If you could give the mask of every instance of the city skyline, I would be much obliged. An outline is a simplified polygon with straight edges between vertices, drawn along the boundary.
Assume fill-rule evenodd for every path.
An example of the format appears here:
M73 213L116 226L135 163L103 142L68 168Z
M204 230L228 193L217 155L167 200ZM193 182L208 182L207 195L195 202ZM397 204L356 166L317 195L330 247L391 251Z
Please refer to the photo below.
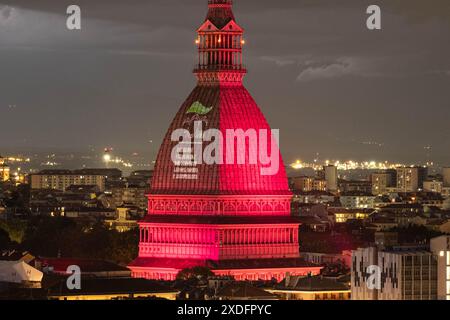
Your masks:
M445 1L434 0L433 4L419 1L381 1L383 27L382 31L368 31L365 26L367 3L349 0L339 4L325 1L285 1L282 8L275 8L271 1L236 1L235 6L240 10L238 21L247 26L246 65L250 72L245 81L273 128L281 128L281 149L287 164L297 159L312 160L319 154L326 158L422 163L431 160L444 166L449 164L450 130L446 125L449 114L450 93L446 89L450 81L449 43L450 19ZM32 150L55 150L80 151L111 146L118 150L145 154L148 159L154 159L167 123L182 101L183 94L172 94L172 87L185 94L196 81L190 72L195 63L195 34L192 30L201 18L203 1L154 1L146 4L139 0L125 7L116 1L78 1L83 10L82 31L70 32L65 27L67 1L40 1L38 5L28 1L19 0L14 2L2 1L0 5L0 57L7 62L0 77L0 85L5 91L0 97L0 110L9 121L2 123L0 147L8 152Z
M450 3L446 0L381 0L376 6L367 0L346 0L337 4L330 0L275 1L239 0L109 0L79 0L75 5L67 0L42 0L37 4L30 0L0 1L0 59L5 62L0 73L0 187L0 300L154 300L167 312L179 316L277 315L275 301L348 300L450 300L450 169L448 109ZM219 305L199 307L197 302ZM166 308L164 300L177 301Z

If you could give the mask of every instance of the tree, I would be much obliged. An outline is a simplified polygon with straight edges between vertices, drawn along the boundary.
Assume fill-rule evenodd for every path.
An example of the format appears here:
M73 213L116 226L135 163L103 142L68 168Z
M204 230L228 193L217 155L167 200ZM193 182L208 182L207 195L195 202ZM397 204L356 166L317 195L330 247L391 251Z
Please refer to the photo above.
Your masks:
M26 221L14 219L10 220L4 221L0 221L0 229L6 232L8 235L11 241L21 244L25 237L28 224Z
M139 229L135 229L127 232L120 233L116 231L110 231L111 236L110 249L109 255L111 260L119 264L128 264L134 259L138 256L139 236Z
M200 267L187 268L180 271L177 276L177 280L182 280L187 281L196 279L198 280L202 280L206 279L211 276L214 276L214 273L209 269L210 268L198 266Z
M0 229L0 250L3 249L10 248L8 247L12 244L11 243L8 233L2 229Z
M35 256L50 257L59 257L104 260L127 266L138 255L139 233L138 229L122 233L107 228L101 219L95 222L69 219L65 217L34 217L28 220L16 220L0 221L0 249L5 248L12 244L10 240L17 242L20 249L32 252Z
M79 228L75 222L69 219L61 217L36 217L29 220L27 231L22 245L26 250L30 250L33 254L48 257L55 257L59 255L70 256L72 255L79 245L83 234L81 228Z

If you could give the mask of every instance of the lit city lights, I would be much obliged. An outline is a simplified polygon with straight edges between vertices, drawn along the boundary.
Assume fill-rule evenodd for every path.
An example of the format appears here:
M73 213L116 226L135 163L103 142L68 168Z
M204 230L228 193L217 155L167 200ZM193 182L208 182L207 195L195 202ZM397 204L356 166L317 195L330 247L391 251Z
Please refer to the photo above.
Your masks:
M337 169L342 171L355 170L383 170L394 169L399 167L412 166L408 165L399 163L391 163L387 161L383 162L369 161L361 161L361 162L349 160L347 161L332 161L326 160L322 165L316 161L313 163L302 162L301 160L297 160L296 162L291 164L291 168L298 170L301 169L309 168L313 169L317 171L322 169L324 165L334 165Z
M282 1L235 0L109 1L7 0L0 4L0 204L0 302L7 301L0 314L5 319L16 310L23 317L67 316L64 312L38 311L39 301L60 302L73 318L91 315L91 311L84 312L81 301L110 300L107 309L125 311L128 317L141 306L143 316L183 319L285 319L329 312L331 317L365 317L346 301L370 300L378 317L395 316L382 305L397 307L396 301L438 301L428 308L414 302L398 309L405 318L416 309L437 314L442 301L450 301L450 18L450 0L377 1L372 4L356 0ZM120 302L134 303L132 308L124 308ZM77 315L65 301L73 301ZM23 301L33 301L33 306L27 309Z

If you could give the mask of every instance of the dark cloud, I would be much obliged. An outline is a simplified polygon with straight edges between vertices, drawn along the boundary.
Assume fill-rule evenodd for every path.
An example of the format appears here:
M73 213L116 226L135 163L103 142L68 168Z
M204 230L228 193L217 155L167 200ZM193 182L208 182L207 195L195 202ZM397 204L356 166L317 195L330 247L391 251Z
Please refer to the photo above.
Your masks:
M426 1L420 0L386 0L382 3L387 5L394 12L401 15L405 15L410 21L420 23L425 22L431 19L436 18L441 19L446 22L450 24L450 1L446 0L430 0Z
M11 19L13 12L13 7L4 5L5 6L0 6L0 22L1 24L5 24Z
M441 163L450 164L450 130L448 126L450 97L450 7L449 0L282 0L235 0L235 9L238 20L246 29L247 46L245 55L249 73L245 81L274 128L281 128L281 143L287 162L296 158L311 159L318 151L326 157L408 161L424 161L423 145L433 145L433 157ZM0 127L0 147L19 146L25 149L38 146L83 148L87 145L114 146L118 149L143 150L153 157L169 122L195 83L191 71L195 61L195 31L206 15L206 0L10 0L0 0L0 59L3 63L0 74L0 112L9 120ZM78 4L82 7L83 31L71 32L65 28L65 10L69 4ZM382 7L383 31L368 31L365 27L366 9L372 3ZM382 145L375 148L365 141L375 141ZM6 108L10 105L17 105L12 111Z

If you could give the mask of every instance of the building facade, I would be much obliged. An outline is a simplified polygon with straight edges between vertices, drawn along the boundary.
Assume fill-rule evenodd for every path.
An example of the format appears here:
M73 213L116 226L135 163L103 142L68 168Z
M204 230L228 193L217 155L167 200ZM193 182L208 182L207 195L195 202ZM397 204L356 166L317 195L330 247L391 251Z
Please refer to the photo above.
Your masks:
M369 218L370 216L374 211L375 210L369 209L352 209L344 207L330 207L329 209L328 207L328 211L334 218L334 223L345 223L350 220L365 220Z
M342 195L342 193L357 192L372 193L372 185L370 181L366 180L340 180L339 183L339 191Z
M10 169L5 160L1 157L0 158L0 182L5 182L9 180L10 178Z
M437 276L438 280L437 291L437 298L440 300L450 300L450 236L443 236L432 239L430 242L430 248L433 253L437 258Z
M420 167L417 166L413 167L401 167L397 168L397 192L416 192L423 188L423 183L427 176L429 170L425 167Z
M303 176L301 177L296 177L292 179L293 185L294 190L300 192L324 191L327 191L327 185L326 180L323 180L312 177Z
M136 185L120 184L112 187L111 190L112 198L114 207L118 207L126 205L131 205L146 211L148 203L147 195L148 187Z
M377 196L380 195L384 195L389 193L389 189L396 186L396 171L387 171L383 172L374 173L371 175L372 193L372 194Z
M57 190L64 191L71 186L89 186L93 185L98 187L100 191L105 191L105 186L106 178L104 175L94 174L86 174L82 171L60 170L44 170L38 173L30 175L30 183L32 189L52 189Z
M352 300L437 300L437 260L433 253L424 250L409 248L405 250L400 248L385 250L379 250L375 247L363 248L353 251L352 256L351 286Z
M438 193L442 193L443 189L443 182L438 180L428 180L423 182L423 190L426 192Z
M338 171L336 166L332 165L326 165L328 166L324 166L324 174L326 182L327 190L327 191L332 192L337 192L338 190Z
M450 167L447 167L443 168L443 187L446 188L450 188Z
M366 193L362 192L349 192L347 193L341 194L340 199L341 204L344 208L355 209L370 209L375 207L375 199L376 197L371 194Z
M302 192L308 192L313 191L314 185L314 177L302 176L298 177L292 178L292 185L294 190Z

